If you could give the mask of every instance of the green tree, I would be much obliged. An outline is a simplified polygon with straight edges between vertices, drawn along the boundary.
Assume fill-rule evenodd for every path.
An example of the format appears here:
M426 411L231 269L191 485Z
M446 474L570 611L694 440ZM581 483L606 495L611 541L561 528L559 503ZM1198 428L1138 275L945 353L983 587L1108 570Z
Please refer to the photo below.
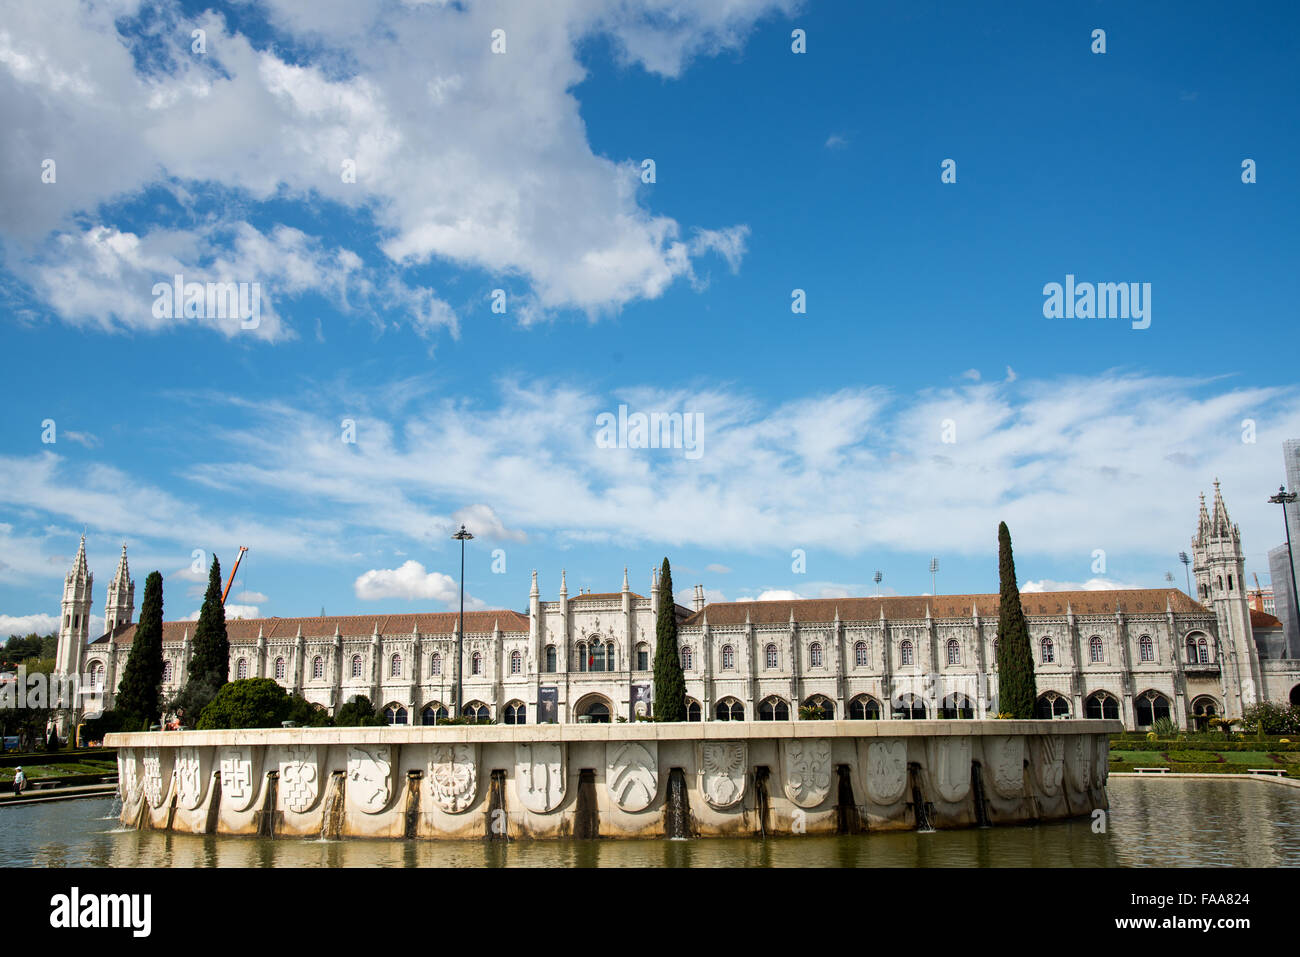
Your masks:
M146 580L140 618L137 625L132 646L116 695L115 710L124 714L124 727L148 728L152 722L161 718L161 692L163 668L162 643L163 601L163 578L157 570L149 574Z
M334 725L338 727L351 727L384 726L383 717L377 712L375 707L367 696L359 695L354 697L341 706L334 718Z
M677 621L669 561L665 556L662 565L659 584L658 611L656 626L656 650L654 664L654 692L653 713L656 721L677 722L686 720L686 687L679 653Z
M188 667L186 685L172 702L173 710L185 712L187 722L192 724L194 716L200 716L206 707L229 681L229 645L222 596L222 576L218 558L214 553L210 567L209 581L194 634L192 655Z
M280 727L289 717L292 702L284 689L274 679L252 678L229 682L222 687L200 715L197 730L268 728Z
M998 712L1016 719L1033 719L1037 695L1032 652L1027 624L1023 612L1016 576L1009 530L1003 521L998 528L1000 591L997 662L999 683Z
M290 710L287 719L293 721L301 727L322 727L331 726L333 723L326 709L317 707L302 696L293 693L290 697Z

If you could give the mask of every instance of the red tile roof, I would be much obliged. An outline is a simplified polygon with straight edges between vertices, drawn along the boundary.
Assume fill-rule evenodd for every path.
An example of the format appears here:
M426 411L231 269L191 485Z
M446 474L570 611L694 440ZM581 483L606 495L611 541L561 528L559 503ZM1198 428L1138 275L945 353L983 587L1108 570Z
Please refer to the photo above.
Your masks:
M233 619L227 621L227 637L232 642L244 643L256 641L259 632L268 640L295 637L300 626L305 638L333 637L336 629L342 637L368 637L377 629L380 634L390 636L409 635L415 628L422 634L450 634L455 631L458 612L441 612L288 618ZM465 633L488 634L498 625L504 633L528 633L529 616L513 610L491 610L465 612ZM163 622L163 642L180 642L187 632L192 638L197 623L193 621ZM117 645L130 645L134 639L136 624L129 624L116 629L110 639ZM103 636L94 643L105 642L109 636Z
M1250 611L1250 620L1252 628L1281 628L1282 624L1281 620L1273 615L1252 608Z
M833 620L837 611L842 620L879 620L882 608L887 619L925 619L928 607L931 616L937 618L959 618L971 616L974 607L983 619L997 619L1000 599L998 594L967 594L963 595L858 597L844 598L714 603L691 615L683 625L698 625L706 615L710 625L743 624L747 615L753 624L788 623L792 612L796 622L823 622ZM1021 593L1022 610L1028 617L1064 615L1068 607L1077 615L1113 615L1118 608L1127 614L1164 614L1167 603L1179 614L1211 614L1204 607L1176 588Z

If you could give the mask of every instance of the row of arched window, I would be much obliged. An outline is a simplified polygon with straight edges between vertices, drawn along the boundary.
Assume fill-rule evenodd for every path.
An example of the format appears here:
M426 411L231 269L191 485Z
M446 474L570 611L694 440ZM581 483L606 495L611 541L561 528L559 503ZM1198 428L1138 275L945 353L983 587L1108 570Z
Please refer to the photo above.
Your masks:
M527 704L518 700L512 700L506 704L501 713L503 723L508 725L527 724ZM448 718L448 708L442 702L432 702L424 707L421 712L421 724L426 725L434 725ZM462 708L462 716L485 722L490 720L490 707L484 702L476 700L467 702ZM395 702L383 708L384 721L390 725L408 725L408 710Z

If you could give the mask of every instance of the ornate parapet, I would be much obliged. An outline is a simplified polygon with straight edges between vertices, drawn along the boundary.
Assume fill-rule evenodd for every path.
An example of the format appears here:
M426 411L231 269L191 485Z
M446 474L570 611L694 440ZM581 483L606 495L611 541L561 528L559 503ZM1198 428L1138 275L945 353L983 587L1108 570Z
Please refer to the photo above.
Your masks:
M1107 806L1108 736L1123 729L1119 721L884 721L728 722L724 723L289 729L112 734L105 743L117 748L124 825L198 833L451 839L663 836L666 819L700 837L1009 824L1084 816Z

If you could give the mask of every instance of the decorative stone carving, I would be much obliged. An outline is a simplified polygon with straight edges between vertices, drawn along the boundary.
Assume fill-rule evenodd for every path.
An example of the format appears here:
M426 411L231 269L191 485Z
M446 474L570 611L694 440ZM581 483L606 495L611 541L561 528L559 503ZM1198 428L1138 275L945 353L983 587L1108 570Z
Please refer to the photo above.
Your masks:
M964 801L969 793L971 778L971 762L972 742L970 737L946 735L929 741L930 777L941 799L949 803L958 803Z
M223 802L229 802L235 811L245 811L251 806L256 797L258 789L254 782L253 749L247 746L236 746L222 748L219 765Z
M465 810L473 803L477 789L477 761L476 746L465 743L450 744L436 744L432 746L428 772L430 791L434 800L445 812L458 813Z
M787 797L798 806L810 809L822 804L829 793L831 777L831 745L828 739L796 739L786 741L783 748L784 764L784 783Z
M1032 749L1036 759L1036 766L1038 784L1045 796L1054 797L1059 793L1063 775L1064 747L1063 735L1041 735L1034 738Z
M206 780L203 771L203 764L200 749L193 747L182 747L179 751L175 766L178 800L181 807L187 810L194 810L202 803L205 793Z
M1104 787L1108 778L1109 764L1109 737L1105 735L1092 735L1093 750L1092 777L1094 787Z
M876 804L886 806L892 805L903 797L907 784L907 746L903 739L883 739L867 742L859 742L859 754L865 747L865 781L868 800Z
M554 810L563 801L565 786L564 749L558 743L521 743L516 745L515 785L517 797L526 809L537 813L546 813Z
M296 813L304 813L314 805L319 794L319 766L316 746L293 745L285 748L279 763L279 791L284 809Z
M1071 791L1078 792L1085 791L1089 788L1091 781L1092 745L1090 736L1076 734L1071 737L1066 749L1066 777Z
M1024 747L1024 737L1016 735L1010 736L988 736L984 738L984 751L991 774L991 781L994 792L1004 798L1020 797L1023 793Z
M730 807L740 801L744 794L746 783L746 747L744 742L709 742L703 744L700 764L701 790L708 804L719 809Z
M391 760L390 749L385 746L374 746L362 747L354 746L349 748L347 765L348 795L365 813L372 814L380 812L387 804L391 795L390 775L391 771Z
M143 771L142 784L144 794L150 805L154 807L159 807L163 799L163 790L160 755L157 748L146 748L142 760Z
M649 746L635 742L611 743L609 747L611 756L607 761L606 776L607 786L617 805L624 810L633 812L645 810L653 801L657 793L657 743L651 742Z
M127 749L121 749L118 755L119 785L119 792L124 804L132 803L140 797L136 758L133 750Z

